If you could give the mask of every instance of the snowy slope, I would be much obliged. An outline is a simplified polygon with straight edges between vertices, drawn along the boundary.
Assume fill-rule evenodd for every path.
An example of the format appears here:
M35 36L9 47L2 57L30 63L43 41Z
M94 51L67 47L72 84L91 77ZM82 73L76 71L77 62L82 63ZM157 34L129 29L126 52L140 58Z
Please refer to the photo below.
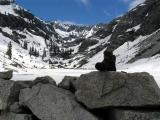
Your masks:
M5 14L6 15L11 14L15 16L19 16L18 15L14 10L14 9L18 9L19 7L19 6L15 4L12 4L8 5L0 5L0 10L1 14Z
M42 61L42 57L40 56L43 54L43 50L45 47L47 51L46 41L47 41L44 37L37 34L37 32L35 35L35 29L31 27L28 26L30 25L32 25L32 20L36 21L39 25L40 24L46 25L46 29L44 30L42 29L41 31L41 27L37 26L40 32L46 34L45 32L47 31L47 24L36 17L35 17L30 13L21 7L17 5L14 3L9 3L11 4L4 5L0 5L0 12L1 16L0 29L1 29L0 34L0 62L1 70L3 66L4 67L7 69L9 69L11 68L16 70L16 68L49 68L49 67L48 63ZM7 55L6 54L8 44L11 40L12 46L12 60L9 60ZM29 54L29 49L32 47L36 48L37 52L38 50L40 55L39 57L31 56ZM27 43L28 48L26 49L23 48L24 42L28 42ZM21 22L22 26L19 26L17 21ZM12 18L12 22L8 21ZM55 38L56 37L53 37L53 41ZM29 24L26 27L25 25ZM50 35L53 36L55 35Z
M22 68L73 68L94 69L94 65L98 62L102 61L103 55L104 50L108 49L112 49L117 57L117 68L119 69L128 68L128 64L132 64L137 61L143 59L147 59L151 58L160 54L159 42L160 36L160 20L158 16L160 16L159 9L160 2L156 0L148 1L140 5L128 12L122 16L115 19L108 23L104 24L99 24L91 26L78 25L72 24L68 24L58 21L50 22L46 22L40 19L25 9L14 3L4 5L0 5L0 13L1 17L0 26L0 59L1 57L0 63L1 69L4 65L8 68L15 68L13 69ZM7 50L7 45L11 40L13 47L13 57L10 61L5 54ZM39 53L39 56L29 55L30 48L34 47ZM42 56L45 49L46 53L46 57L42 59ZM24 49L24 45L27 42L28 49ZM70 51L70 54L66 56L65 51ZM56 52L58 47L58 53Z

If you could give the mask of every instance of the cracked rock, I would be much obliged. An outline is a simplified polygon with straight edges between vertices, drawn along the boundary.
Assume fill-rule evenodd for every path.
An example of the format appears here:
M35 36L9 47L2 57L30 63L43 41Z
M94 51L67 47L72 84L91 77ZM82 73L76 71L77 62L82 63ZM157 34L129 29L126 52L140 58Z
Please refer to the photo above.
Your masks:
M74 97L71 93L67 91L50 84L44 84L38 83L40 84L37 84L31 88L28 88L21 90L20 95L20 103L29 108L35 116L36 116L41 120L98 120L93 115L88 112L75 101Z
M160 105L160 90L153 77L147 73L131 73L111 72L92 72L92 73L81 75L81 76L76 82L76 97L78 101L82 103L87 107L90 109L95 109L113 107L135 107L153 106Z

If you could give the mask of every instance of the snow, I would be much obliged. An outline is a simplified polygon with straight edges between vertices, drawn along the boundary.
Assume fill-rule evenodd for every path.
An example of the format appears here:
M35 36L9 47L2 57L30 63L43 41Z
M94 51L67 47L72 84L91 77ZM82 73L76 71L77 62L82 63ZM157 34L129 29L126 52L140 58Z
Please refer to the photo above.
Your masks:
M82 68L89 69L94 69L94 67L97 62L101 62L103 59L103 54L106 49L105 49L101 51L87 61L89 62L82 67Z
M91 36L95 33L94 28L94 27L87 33L86 38L92 37Z
M91 70L82 70L66 69L27 69L26 72L18 73L14 73L12 80L19 81L19 80L21 81L28 80L32 81L33 80L37 77L48 76L52 77L57 83L60 83L64 77L65 76L73 76L78 77L82 74L85 74L91 72Z
M28 80L31 81L38 77L46 76L50 76L51 77L55 80L57 84L61 82L63 80L64 76L74 76L78 77L83 74L89 73L97 70L92 69L90 70L86 70L64 69L28 69L23 71L22 71L19 73L14 73L12 80L19 81L24 81ZM126 69L118 69L118 71L124 71L129 73L140 72L147 72L154 76L154 77L156 81L160 88L160 61L160 56L158 56L148 59L143 59L139 60L136 62L127 66L129 67Z
M70 34L67 32L63 31L59 29L55 29L55 30L62 38L69 37Z
M119 70L121 71L125 71L130 73L139 72L147 72L151 74L153 76L154 76L155 79L159 87L160 87L160 56L156 56L149 58L141 59L131 64L127 64L125 69L123 68L122 70L119 66Z
M11 64L15 64L19 65L23 68L36 68L34 67L41 68L48 68L49 64L48 66L46 62L45 64L39 56L38 58L36 57L30 56L28 50L23 49L19 44L13 41L9 38L4 36L0 33L0 51L0 66L3 66L4 62L6 68L12 68ZM21 39L21 43L25 40L28 42L28 49L30 46L31 48L33 44L40 52L43 51L43 48L46 47L45 44L44 39L41 37L34 35L28 33L28 34L19 31L20 34L26 35L26 39L25 39ZM12 60L9 60L7 56L5 54L7 50L7 46L10 41L12 41ZM12 34L12 29L11 31L8 27L1 29L9 34ZM14 69L16 69L15 67Z
M117 23L113 28L112 32L114 32L118 25Z
M8 5L0 5L0 13L4 14L8 15L6 14L11 14L15 16L19 16L15 13L14 9L17 9L19 7L15 4L12 4Z
M88 48L88 52L89 51L92 49L97 47L98 46L103 45L109 43L108 41L109 41L112 35L112 34L106 37L107 38L101 39L98 41L100 42Z
M8 33L8 34L12 34L12 30L7 27L2 28L2 31Z
M135 56L138 52L140 48L139 47L139 43L141 42L150 36L150 35L146 36L140 36L135 40L132 42L128 41L130 42L125 42L124 44L114 51L114 55L115 54L117 59L116 62L117 60L117 64L118 66L122 66L124 65L130 60L135 57Z
M126 32L129 32L133 30L136 32L139 28L140 30L141 24L138 25L132 28L126 30Z
M0 71L8 70L9 69L13 69L14 71L14 75L12 79L13 80L33 80L37 77L45 76L48 75L54 78L58 84L66 75L71 76L79 76L82 74L88 73L95 70L94 66L97 62L101 62L103 59L103 52L106 50L104 49L95 55L91 58L88 59L88 63L81 68L85 70L63 69L49 69L49 67L48 63L43 62L41 57L37 57L31 56L29 55L29 51L24 49L17 43L13 41L12 42L13 48L12 52L13 56L12 60L9 60L7 56L5 54L7 50L7 46L8 44L11 40L0 33ZM116 54L117 59L116 63L118 71L135 72L148 72L152 75L153 75L157 82L160 87L160 61L160 56L156 56L149 58L141 59L131 64L128 63L128 61L135 57L139 50L139 44L151 35L146 35L148 36L140 36L135 40L131 42L131 41L125 43L116 50L114 52L115 56ZM28 49L33 46L34 47L38 50L40 51L40 55L42 55L43 49L46 48L45 39L42 37L34 35L26 30L22 31L15 31L27 37L24 39L19 40L22 45L26 40L28 43ZM87 38L93 35L96 31L97 26L93 26L90 30L86 30L79 32L78 32L74 30L69 32L65 32L69 29L70 25L62 23L57 21L58 22L54 22L63 28L64 28L64 31L59 29L55 29L55 31L63 38L71 36L69 35L82 36L86 38ZM56 61L64 63L67 67L68 68L72 68L76 65L78 66L80 61L84 59L85 57L84 55L80 54L78 54L78 49L81 44L80 44L72 47L70 48L74 49L74 52L75 56L70 59L66 60L54 58ZM15 4L12 4L8 5L0 5L0 13L8 15L9 14L20 17L19 15L15 13L14 9L24 9L19 6ZM99 41L96 45L91 46L88 48L88 52L92 49L93 49L101 45L107 44L109 41L112 35L110 35L103 39L95 39ZM141 24L138 25L133 27L126 30L126 32L129 32L133 30L136 31L140 29L141 25ZM3 31L11 35L13 34L11 29L7 27L3 27L2 30ZM113 28L113 32L117 28L117 23ZM56 39L53 34L53 36L52 40L54 41ZM74 40L76 39L72 39L68 41L67 42L75 41ZM25 21L28 21L27 18L24 18ZM18 67L11 66L14 65L18 65ZM142 4L138 6L142 6L146 4ZM136 10L138 8L136 8L132 10ZM44 21L40 20L46 24ZM148 16L148 13L145 15ZM117 36L121 37L122 35ZM37 68L38 69L33 69L33 68ZM39 29L39 30L43 32L43 31ZM5 68L3 68L4 66L5 64ZM68 62L71 61L72 59L72 62ZM117 22L119 21L118 19Z

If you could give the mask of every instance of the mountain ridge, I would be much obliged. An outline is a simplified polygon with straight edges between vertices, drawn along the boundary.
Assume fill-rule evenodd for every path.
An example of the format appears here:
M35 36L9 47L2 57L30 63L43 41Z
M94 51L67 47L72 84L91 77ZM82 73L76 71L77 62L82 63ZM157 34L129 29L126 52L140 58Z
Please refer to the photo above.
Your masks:
M104 50L109 49L113 50L116 55L118 60L117 62L118 66L125 64L132 63L140 59L152 57L158 54L160 49L154 45L158 44L160 23L159 17L160 13L156 11L160 10L160 2L157 0L146 0L145 2L139 5L122 16L114 19L109 23L90 26L67 24L55 21L50 22L46 22L38 18L23 8L13 3L6 5L0 5L1 16L0 23L0 33L2 40L1 41L3 48L0 49L0 53L2 54L0 63L2 67L5 62L6 66L13 67L18 66L21 68L83 68L87 69L89 68L93 69L95 63L102 59ZM7 56L3 57L5 53L7 45L11 40L13 43L13 50L14 54L12 60L8 60ZM133 50L132 48L137 49L125 56L121 53L115 52L119 49ZM40 53L38 57L33 54L31 56L30 49L33 48ZM96 55L98 56L94 62L90 62L90 59L94 59ZM27 43L27 50L22 46ZM125 59L129 55L131 59ZM3 61L4 57L6 60L6 62ZM46 54L44 58L44 50ZM154 36L151 34L155 32Z

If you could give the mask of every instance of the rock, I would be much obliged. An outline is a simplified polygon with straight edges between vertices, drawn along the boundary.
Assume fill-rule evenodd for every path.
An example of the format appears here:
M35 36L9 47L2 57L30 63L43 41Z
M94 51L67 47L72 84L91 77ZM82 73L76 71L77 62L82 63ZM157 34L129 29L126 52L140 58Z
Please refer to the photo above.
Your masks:
M12 104L9 109L10 112L17 113L19 113L24 110L21 109L21 107L17 101L16 103Z
M34 80L31 84L30 87L31 87L39 83L46 84L51 84L56 86L56 84L55 79L54 81L51 77L47 76L44 76L46 77L39 77Z
M0 110L4 110L8 109L10 105L14 104L14 103L19 101L19 96L20 90L25 88L29 88L39 83L47 84L48 83L54 85L56 85L55 81L51 78L47 76L45 77L38 78L32 82L27 81L21 82L23 81L15 81L17 82L12 81L2 80L0 78Z
M59 88L54 85L50 84L43 84L39 83L31 88L28 88L21 90L20 95L20 103L29 108L35 116L36 116L41 120L97 120L94 116L82 108L79 104L75 102L74 96L69 92L63 89Z
M19 96L20 90L25 88L26 87L21 84L19 84L19 82L10 81L6 80L0 80L0 110L4 110L8 109L10 105L14 104L14 103L19 101Z
M147 73L130 73L110 72L94 72L87 74L79 76L81 77L75 82L76 87L76 91L77 90L75 94L78 101L82 103L87 107L90 109L96 109L112 107L133 107L156 106L160 106L160 90L153 77L151 76Z
M113 111L114 113L114 120L159 120L160 118L160 111L150 111L152 110L148 111L142 110L141 111L137 110L117 110L119 109Z
M73 94L75 91L75 85L74 85L76 80L79 79L77 77L65 76L61 83L59 83L58 87L71 91Z
M11 93L12 95L12 89L14 86L14 82L12 81L0 80L0 110L5 110L8 106L10 102L9 100L10 98Z
M0 115L0 120L32 120L32 116L28 114L17 114L10 112L6 112L2 111Z
M13 71L11 69L10 71L4 72L0 72L0 79L9 80L11 79L13 75Z
M15 81L16 84L24 88L28 88L32 86L33 82L34 81Z

